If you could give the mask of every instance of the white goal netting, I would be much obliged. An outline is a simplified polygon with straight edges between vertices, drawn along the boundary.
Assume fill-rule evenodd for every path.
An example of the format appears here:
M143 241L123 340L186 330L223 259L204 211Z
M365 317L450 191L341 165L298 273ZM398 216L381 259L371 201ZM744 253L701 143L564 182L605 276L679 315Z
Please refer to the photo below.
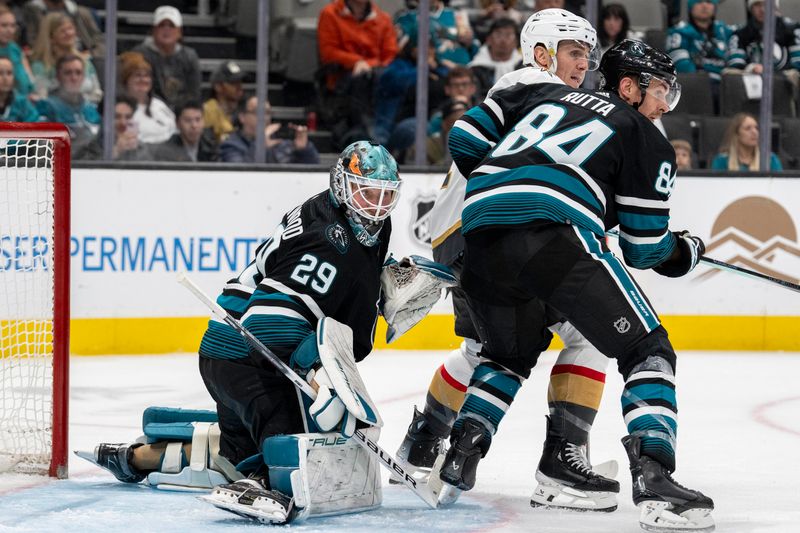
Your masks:
M7 139L0 139L0 472L48 473L52 448L53 402L53 357L54 271L53 248L54 222L54 142L46 139Z

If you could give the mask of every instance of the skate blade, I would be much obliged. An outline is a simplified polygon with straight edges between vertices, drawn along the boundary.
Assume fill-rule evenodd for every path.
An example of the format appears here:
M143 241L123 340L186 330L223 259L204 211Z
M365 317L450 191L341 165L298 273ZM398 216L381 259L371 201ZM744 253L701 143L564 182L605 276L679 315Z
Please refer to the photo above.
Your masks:
M702 508L689 509L680 514L672 513L672 504L668 502L647 501L639 503L640 513L640 525L644 530L660 533L669 533L678 531L695 532L712 532L715 528L715 524L711 513L712 509Z
M540 482L531 497L530 503L532 507L542 507L552 509L559 509L584 512L614 512L617 508L616 494L611 492L602 492L580 491L573 488L558 484L547 484Z
M610 460L596 465L592 465L592 470L598 475L607 478L612 479L616 479L619 470L619 466L617 460Z
M93 451L74 450L73 453L77 456L90 462L98 466L100 466L97 460L95 452Z
M463 491L460 489L452 485L446 483L442 483L442 487L440 492L438 496L438 502L440 507L444 507L452 505L458 500Z
M224 510L245 518L257 521L263 524L283 524L287 523L287 514L279 512L266 512L247 505L243 505L236 502L228 502L217 499L212 495L204 495L196 497L200 500L210 504L219 509Z

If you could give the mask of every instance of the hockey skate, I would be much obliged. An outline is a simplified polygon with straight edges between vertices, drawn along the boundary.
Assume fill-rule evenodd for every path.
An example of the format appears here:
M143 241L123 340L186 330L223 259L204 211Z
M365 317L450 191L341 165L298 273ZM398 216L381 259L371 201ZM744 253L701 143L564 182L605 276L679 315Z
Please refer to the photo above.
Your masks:
M620 489L619 482L600 475L592 469L587 456L587 446L569 442L552 430L550 417L547 417L547 434L541 459L535 476L538 484L531 498L531 506L536 507L560 508L587 511L611 512L617 509L616 495Z
M231 483L216 486L209 495L200 496L197 498L211 504L220 509L231 512L243 517L256 520L264 524L284 524L292 522L297 515L297 510L293 504L293 499L280 492L266 489L262 483L257 480L248 478Z
M640 526L647 531L667 532L680 531L703 532L713 531L715 526L711 513L714 507L713 501L698 491L686 488L674 481L666 468L656 460L640 453L641 442L639 438L629 435L621 439L630 460L634 503L640 508Z
M413 420L408 428L406 435L397 452L396 456L397 460L406 472L411 473L416 479L427 482L438 456L444 453L443 438L434 435L430 430L430 423L424 413L420 413L415 406ZM394 475L389 478L391 484L402 484L401 480Z
M491 439L486 436L486 430L483 424L469 418L464 420L463 426L452 433L451 438L451 445L447 452L440 474L440 478L443 482L463 491L472 489L475 484L477 467L480 460L488 451Z
M74 451L76 455L101 467L109 471L120 481L128 483L137 483L145 479L147 474L139 471L132 466L133 450L142 445L141 443L125 444L100 443L93 452L81 451Z

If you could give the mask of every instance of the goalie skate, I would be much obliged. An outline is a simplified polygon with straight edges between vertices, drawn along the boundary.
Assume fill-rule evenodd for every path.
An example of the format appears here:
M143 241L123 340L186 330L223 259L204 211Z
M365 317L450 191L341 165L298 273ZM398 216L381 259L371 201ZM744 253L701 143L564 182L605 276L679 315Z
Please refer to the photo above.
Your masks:
M75 455L84 459L111 472L119 481L130 483L137 483L145 479L146 474L135 469L132 465L133 450L143 444L138 443L130 444L123 444L101 443L92 451L74 451Z
M257 521L263 524L283 524L290 523L296 516L297 512L292 499L280 492L266 489L257 481L253 479L244 479L234 483L220 485L214 488L211 494L197 497L203 501L209 503L220 509Z

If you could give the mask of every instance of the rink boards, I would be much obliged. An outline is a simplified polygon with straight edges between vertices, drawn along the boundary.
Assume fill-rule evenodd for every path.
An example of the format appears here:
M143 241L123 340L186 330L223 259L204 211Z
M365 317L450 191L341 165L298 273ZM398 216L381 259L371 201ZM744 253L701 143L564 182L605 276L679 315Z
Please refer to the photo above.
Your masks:
M329 174L320 172L223 171L120 169L74 169L72 180L72 321L71 352L77 354L154 353L196 350L207 319L205 307L175 281L176 272L184 270L211 295L248 263L256 246L270 234L284 213L327 186ZM706 241L708 256L798 283L800 274L800 180L772 178L703 178L680 178L672 202L672 229L690 229ZM632 271L666 325L677 349L800 350L800 294L728 273L701 267L685 278L667 279L648 271ZM393 217L394 229L390 248L396 256L412 254L429 255L428 215L443 177L439 174L405 174L401 202ZM443 300L421 324L389 348L416 349L445 349L459 342L453 334L449 300ZM27 269L25 250L9 254L6 247L17 236L3 236L0 258L0 279L10 271ZM376 345L382 348L385 327L381 322Z

